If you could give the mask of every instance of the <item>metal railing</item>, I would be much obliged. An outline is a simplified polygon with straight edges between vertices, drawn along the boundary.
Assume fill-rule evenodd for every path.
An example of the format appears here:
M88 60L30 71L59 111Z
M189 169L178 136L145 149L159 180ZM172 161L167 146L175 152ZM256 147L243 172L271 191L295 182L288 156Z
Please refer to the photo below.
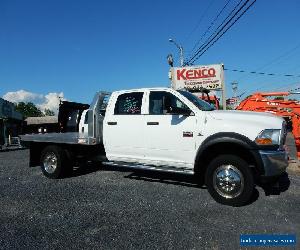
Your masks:
M5 138L5 142L4 146L7 147L17 147L22 148L21 142L19 137L8 137L10 138Z

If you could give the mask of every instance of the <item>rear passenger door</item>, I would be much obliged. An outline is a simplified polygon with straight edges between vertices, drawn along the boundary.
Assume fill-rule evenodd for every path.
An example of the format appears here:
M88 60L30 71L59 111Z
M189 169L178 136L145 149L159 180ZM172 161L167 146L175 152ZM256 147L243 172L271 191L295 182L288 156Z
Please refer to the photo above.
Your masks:
M117 96L113 103L115 104L108 108L105 116L104 125L104 142L106 153L108 159L114 161L142 162L145 154L144 123L144 117L142 114L142 106L144 98L144 92L131 92L127 93L123 93Z

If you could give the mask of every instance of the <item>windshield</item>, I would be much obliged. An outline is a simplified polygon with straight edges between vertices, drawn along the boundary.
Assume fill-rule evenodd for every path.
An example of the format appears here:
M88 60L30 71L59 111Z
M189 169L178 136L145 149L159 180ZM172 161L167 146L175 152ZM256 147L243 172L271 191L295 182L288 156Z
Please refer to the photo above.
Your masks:
M186 91L180 90L177 91L184 96L190 101L197 107L201 110L204 111L210 111L215 110L215 108L205 101L202 100L197 97L191 93Z

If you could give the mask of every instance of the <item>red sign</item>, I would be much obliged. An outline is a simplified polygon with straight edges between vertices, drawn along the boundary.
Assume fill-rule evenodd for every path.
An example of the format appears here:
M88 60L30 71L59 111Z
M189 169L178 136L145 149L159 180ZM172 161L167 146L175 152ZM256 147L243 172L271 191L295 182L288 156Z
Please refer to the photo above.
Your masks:
M187 70L186 68L181 68L183 69L177 69L177 80L183 80L200 79L205 78L216 77L216 70L213 68L205 69L191 69Z

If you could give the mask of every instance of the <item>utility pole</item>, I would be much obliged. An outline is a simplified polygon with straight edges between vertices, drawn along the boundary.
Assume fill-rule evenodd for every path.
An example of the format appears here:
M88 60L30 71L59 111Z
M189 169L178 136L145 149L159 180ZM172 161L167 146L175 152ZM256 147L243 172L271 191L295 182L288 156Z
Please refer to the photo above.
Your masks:
M174 43L175 46L179 49L180 61L180 66L183 67L184 65L184 54L182 45L177 44L176 41L170 38L169 41L169 42Z
M231 83L232 87L234 102L234 108L236 108L238 100L237 101L238 96L237 98L238 83L235 81Z

